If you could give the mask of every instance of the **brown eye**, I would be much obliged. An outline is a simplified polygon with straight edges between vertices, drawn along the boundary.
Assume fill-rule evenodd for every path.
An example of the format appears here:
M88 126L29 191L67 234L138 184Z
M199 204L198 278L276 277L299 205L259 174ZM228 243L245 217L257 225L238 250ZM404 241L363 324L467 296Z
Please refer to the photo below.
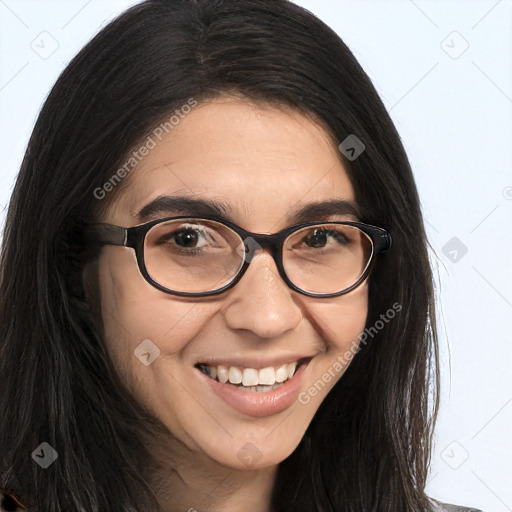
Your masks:
M332 229L315 229L310 235L305 238L306 243L310 247L316 248L320 248L324 247L328 244L329 238L334 240L341 245L347 245L347 238L342 233Z
M190 246L194 247L197 243L198 239L198 235L196 231L189 229L178 232L175 236L175 240L177 244L183 247L190 247Z

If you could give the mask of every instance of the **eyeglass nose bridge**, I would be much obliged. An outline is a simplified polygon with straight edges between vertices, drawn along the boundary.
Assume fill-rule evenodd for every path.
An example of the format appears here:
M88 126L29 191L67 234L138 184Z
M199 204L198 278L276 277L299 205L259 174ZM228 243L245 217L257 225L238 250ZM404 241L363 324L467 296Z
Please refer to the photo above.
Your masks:
M237 247L236 251L244 260L248 265L254 257L255 252L261 249L270 249L271 254L279 267L277 259L279 255L281 245L284 241L283 237L278 233L274 234L268 234L252 233L246 232L242 243Z
M254 233L243 230L243 242L237 247L236 252L243 258L244 262L240 272L231 285L232 286L239 282L249 267L252 260L256 252L261 249L264 250L270 249L270 253L276 265L280 276L290 289L301 292L303 291L293 283L286 274L283 263L282 254L283 245L291 231L288 228L280 232L272 234Z

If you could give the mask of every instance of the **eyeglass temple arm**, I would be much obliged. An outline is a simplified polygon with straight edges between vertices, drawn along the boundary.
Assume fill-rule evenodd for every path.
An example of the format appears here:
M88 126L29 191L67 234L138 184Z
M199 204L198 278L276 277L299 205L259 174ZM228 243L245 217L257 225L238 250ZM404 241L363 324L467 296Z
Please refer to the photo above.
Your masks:
M127 229L125 228L108 224L96 224L85 228L85 238L87 242L95 243L103 245L107 245L126 246L127 242Z

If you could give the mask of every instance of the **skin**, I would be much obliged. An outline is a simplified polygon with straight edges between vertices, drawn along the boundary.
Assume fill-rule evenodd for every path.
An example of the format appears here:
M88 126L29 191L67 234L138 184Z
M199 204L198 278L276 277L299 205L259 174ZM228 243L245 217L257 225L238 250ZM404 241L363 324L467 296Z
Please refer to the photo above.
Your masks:
M164 511L207 510L229 512L244 509L259 512L268 511L277 465L294 451L324 398L341 376L347 364L306 404L296 401L281 413L259 418L242 414L211 393L198 377L193 366L203 356L225 357L237 354L266 357L302 354L314 356L304 374L301 393L317 382L356 341L365 326L368 304L367 281L347 295L333 298L311 298L291 290L281 278L269 252L257 252L242 280L232 289L210 298L186 298L165 294L148 284L138 270L133 249L106 245L100 257L98 267L105 342L121 378L135 398L168 429L150 448L154 456L154 470L147 475ZM284 229L288 212L299 204L335 199L354 200L354 192L337 150L322 127L295 111L258 106L242 99L226 97L199 104L162 138L131 174L129 182L102 220L125 227L141 224L136 212L158 196L176 194L219 200L229 205L231 220L249 231L267 233ZM133 352L144 339L151 339L161 353L150 366L143 365ZM237 455L247 442L258 448L261 457L249 468ZM352 215L310 220L356 220ZM153 218L169 216L162 212Z

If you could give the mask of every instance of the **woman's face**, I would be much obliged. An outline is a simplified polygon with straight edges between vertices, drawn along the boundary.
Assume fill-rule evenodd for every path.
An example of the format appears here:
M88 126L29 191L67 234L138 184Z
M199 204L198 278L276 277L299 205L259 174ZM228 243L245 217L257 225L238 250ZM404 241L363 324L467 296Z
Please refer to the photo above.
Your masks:
M233 288L213 297L186 298L163 293L146 282L139 272L133 248L105 246L99 259L100 293L105 342L121 378L135 398L165 425L179 445L192 455L239 469L271 467L282 461L296 448L322 401L342 375L358 344L358 336L364 328L368 303L367 282L346 295L333 298L315 298L302 295L289 288L281 278L269 251L256 252L244 276ZM296 112L257 107L241 100L224 98L197 105L160 139L153 136L156 146L141 160L129 178L129 184L109 210L103 221L126 227L163 217L200 214L196 209L146 208L147 217L138 214L145 206L161 196L180 196L223 204L227 218L250 232L273 233L297 222L296 213L307 205L335 200L354 201L354 191L337 152L323 129ZM242 391L231 383L221 384L198 369L196 364L208 362L221 374L224 365L234 381L238 371L249 370L247 378L284 374L285 365L307 358L309 362L301 366L293 377L270 392ZM314 214L300 221L357 220L352 214Z

